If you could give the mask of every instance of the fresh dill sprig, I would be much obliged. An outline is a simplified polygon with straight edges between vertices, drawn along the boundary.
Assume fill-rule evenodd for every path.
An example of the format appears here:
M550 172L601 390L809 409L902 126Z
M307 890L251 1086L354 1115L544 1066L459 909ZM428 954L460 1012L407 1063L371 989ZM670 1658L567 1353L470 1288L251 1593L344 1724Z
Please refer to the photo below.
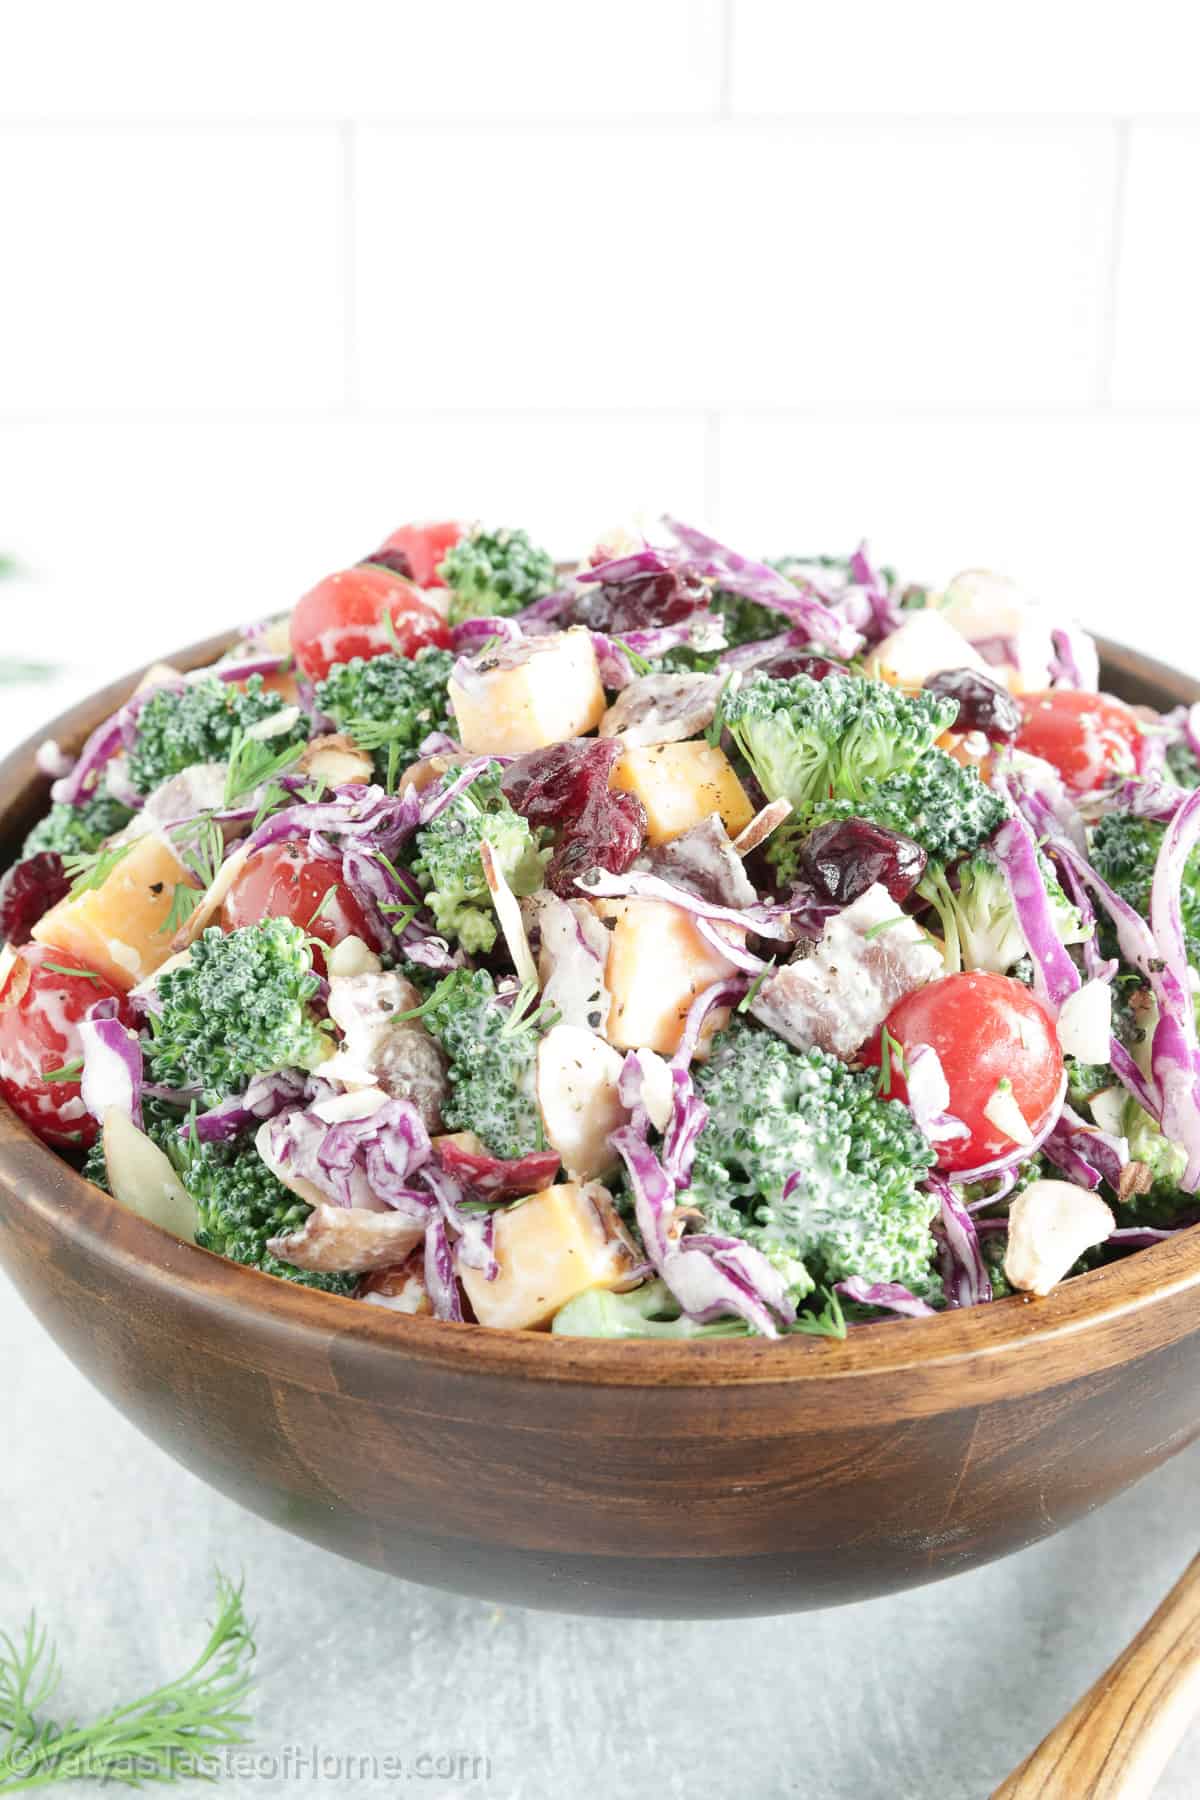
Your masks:
M840 1299L834 1288L825 1290L826 1304L820 1313L801 1313L790 1328L795 1333L845 1340L847 1329Z
M94 851L73 853L64 857L64 870L72 883L68 897L74 899L85 892L101 887L133 847L134 839L121 844L103 846Z
M72 1082L78 1080L82 1072L83 1064L82 1058L76 1058L58 1067L42 1072L40 1078L44 1083Z
M297 762L306 745L290 742L281 749L272 749L272 738L255 737L240 727L234 731L228 758L224 797L224 805L229 809L241 797L252 792L265 782L270 782Z
M222 827L212 813L204 813L173 828L169 835L175 841L181 861L195 876L205 890L211 886L225 857L225 842Z
M172 934L182 928L188 921L203 897L203 890L184 882L174 884L170 911L156 935Z
M246 1743L250 1715L244 1708L252 1688L255 1641L243 1607L243 1588L217 1572L217 1614L200 1655L180 1676L88 1723L59 1723L42 1715L59 1687L61 1667L53 1644L33 1614L18 1638L0 1632L0 1729L8 1738L0 1752L0 1794L14 1793L81 1778L119 1780L132 1787L172 1783L191 1775L211 1778L219 1771L213 1753L222 1747Z

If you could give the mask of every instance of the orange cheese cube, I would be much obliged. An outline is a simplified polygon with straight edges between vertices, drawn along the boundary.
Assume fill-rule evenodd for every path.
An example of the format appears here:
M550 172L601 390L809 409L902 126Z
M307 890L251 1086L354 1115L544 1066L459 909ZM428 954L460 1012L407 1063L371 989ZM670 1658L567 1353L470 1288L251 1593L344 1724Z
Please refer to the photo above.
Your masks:
M647 813L649 842L656 845L669 841L713 814L719 815L730 837L734 837L750 822L755 810L724 752L702 740L628 747L612 773L611 785L632 792L642 801Z
M159 833L150 833L136 840L99 886L57 903L33 928L34 939L76 958L126 991L148 977L167 959L171 951L171 934L165 929L177 885L200 886L169 840Z
M500 1272L489 1282L481 1270L460 1266L460 1279L480 1324L513 1329L548 1327L554 1315L570 1300L590 1287L623 1287L639 1263L639 1254L622 1225L607 1189L595 1182L582 1186L570 1182L554 1185L496 1215L494 1249Z
M690 1005L705 988L736 973L735 966L709 946L685 911L668 902L635 898L594 902L600 917L612 921L606 974L611 1003L605 1037L618 1049L647 1048L669 1056L678 1046ZM721 1008L706 1020L706 1038L726 1021L727 1014Z
M482 659L466 685L450 680L449 696L463 748L472 752L522 753L585 734L597 727L606 706L590 633L581 627L529 640L517 646L502 646Z

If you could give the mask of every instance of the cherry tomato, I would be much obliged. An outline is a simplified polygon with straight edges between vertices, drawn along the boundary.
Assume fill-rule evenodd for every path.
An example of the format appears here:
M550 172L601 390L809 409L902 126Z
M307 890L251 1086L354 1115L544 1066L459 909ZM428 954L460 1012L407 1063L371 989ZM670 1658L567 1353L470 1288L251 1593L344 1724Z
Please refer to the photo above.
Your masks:
M1083 793L1099 787L1112 775L1130 775L1136 770L1141 734L1133 711L1123 703L1111 697L1067 689L1028 693L1017 698L1023 720L1015 742L1018 747L1053 764L1072 793Z
M458 521L443 522L405 525L393 532L385 541L380 549L401 551L407 557L413 581L421 588L445 587L436 570L449 549L459 542L466 528Z
M986 1110L1003 1079L1010 1081L1012 1098L1034 1136L1046 1125L1060 1088L1064 1064L1054 1022L1046 1008L1028 988L1010 977L984 971L948 975L908 994L892 1009L883 1028L889 1035L890 1096L907 1100L907 1090L893 1050L897 1042L905 1055L924 1043L937 1051L949 1089L949 1111L965 1123L970 1136L940 1145L937 1160L940 1169L951 1171L973 1168L1011 1151L1016 1141L987 1116ZM882 1064L882 1033L863 1050L863 1061L874 1067Z
M393 650L410 657L428 644L447 649L451 641L448 622L425 600L414 585L386 569L370 565L361 565L324 579L297 603L291 619L291 642L296 659L306 675L315 681L324 677L333 665L357 657L370 658ZM385 623L385 613L391 620L391 633Z
M340 862L316 855L303 842L285 841L267 846L251 855L231 886L221 909L221 924L225 930L235 930L268 917L286 917L329 947L352 935L372 942L371 930L362 906L343 880Z
M16 1114L47 1143L57 1147L88 1148L96 1139L100 1126L84 1109L79 1080L46 1081L45 1074L71 1065L83 1058L79 1023L97 1001L110 998L118 1001L118 1018L129 1028L135 1024L125 995L72 954L31 942L21 948L0 989L0 1092Z

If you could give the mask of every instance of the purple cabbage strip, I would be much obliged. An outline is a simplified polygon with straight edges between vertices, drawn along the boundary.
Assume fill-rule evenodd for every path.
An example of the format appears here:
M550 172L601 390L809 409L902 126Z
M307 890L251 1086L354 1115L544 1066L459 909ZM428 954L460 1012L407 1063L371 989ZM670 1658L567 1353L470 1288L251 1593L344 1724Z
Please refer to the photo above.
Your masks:
M513 617L490 616L468 618L454 627L451 636L453 650L458 654L475 655L483 646L496 640L518 644L523 638L521 627Z
M1070 1179L1087 1188L1096 1189L1102 1180L1118 1191L1122 1172L1130 1160L1127 1140L1113 1136L1088 1123L1068 1105L1064 1105L1058 1121L1043 1146L1044 1155Z
M526 630L530 627L545 629L554 625L574 604L575 592L573 587L564 587L533 601L514 616L516 621L521 628Z
M92 1004L78 1028L83 1050L80 1096L88 1112L102 1124L107 1111L116 1107L141 1130L143 1122L141 1104L143 1085L142 1051L137 1037L125 1028L117 1017L117 1001L111 997Z
M1180 1186L1192 1193L1200 1186L1200 1045L1197 1040L1189 964L1180 903L1181 882L1187 861L1200 838L1200 789L1192 793L1167 828L1157 857L1151 890L1150 929L1158 951L1157 964L1151 971L1160 1010L1151 1046L1151 1070L1162 1101L1162 1128L1166 1136L1184 1145L1189 1160Z
M351 842L343 850L341 860L343 880L363 910L370 927L376 950L390 954L396 949L397 941L389 915L383 911L384 906L399 907L422 903L423 897L419 886L407 871L390 868L377 856L360 844Z
M976 1222L966 1209L950 1182L939 1176L931 1176L927 1184L940 1201L940 1217L936 1225L935 1235L939 1241L939 1258L945 1291L951 1306L965 1307L990 1301L993 1297L991 1281L979 1245Z
M297 1071L281 1070L274 1073L254 1077L243 1094L228 1097L195 1118L194 1129L201 1142L231 1142L252 1125L273 1117L303 1100L308 1092L308 1079ZM193 1120L180 1124L179 1135L186 1140L193 1129Z
M374 848L389 854L414 832L421 822L421 806L417 795L389 796L381 787L347 784L333 790L334 798L288 807L268 818L245 842L249 852L284 839L306 837L313 833L365 840Z
M722 935L715 923L705 917L698 917L694 923L698 934L715 952L738 969L754 977L760 976L768 966L767 962L747 949L741 944Z
M661 901L675 905L697 918L721 922L760 936L792 942L798 934L784 919L790 915L787 905L760 905L739 909L724 907L699 897L649 872L633 870L623 875L613 875L597 867L575 882L588 898L621 898L630 896Z
M1082 691L1095 692L1099 683L1099 662L1093 641L1081 631L1073 627L1068 629L1054 628L1051 632L1054 660L1051 670L1051 682L1054 687L1067 687Z
M424 1247L424 1283L434 1316L447 1322L463 1322L464 1317L454 1262L454 1255L445 1221L440 1212L435 1212L426 1227Z
M997 1185L994 1191L986 1196L970 1203L966 1210L973 1215L988 1207L996 1206L1009 1198L1016 1186L1018 1178L1018 1170L1016 1166L1011 1166L996 1177ZM981 1226L983 1222L976 1220L977 1226Z
M700 1040L701 1031L710 1013L717 1007L733 1004L744 997L751 984L746 976L735 976L715 983L701 992L692 1003L687 1013L679 1044L672 1058L672 1068L689 1069ZM640 1083L640 1068L637 1075Z
M473 758L467 762L452 782L420 796L418 820L420 826L426 826L439 816L485 772L493 759L487 756Z
M290 671L294 666L294 658L288 653L264 653L248 656L229 663L215 665L204 670L203 674L229 683L246 680L255 675L266 676Z
M452 1247L453 1265L477 1269L483 1272L486 1280L494 1281L501 1269L494 1253L495 1212L468 1212L463 1210L464 1192L461 1183L434 1160L423 1168L421 1178L432 1194L446 1228L453 1233Z
M1080 880L1074 866L1058 858L1056 866L1060 881L1068 897L1079 913L1083 928L1091 927L1090 935L1085 938L1081 946L1086 974L1089 979L1111 982L1120 966L1117 958L1106 960L1100 955L1096 914L1089 892Z
M1168 1228L1153 1228L1146 1226L1135 1226L1116 1229L1105 1240L1105 1246L1116 1244L1132 1250L1149 1247L1156 1243L1166 1240L1189 1228L1187 1225Z
M1166 779L1128 779L1104 794L1108 810L1120 812L1166 824L1171 823L1192 792Z
M916 1317L935 1316L935 1309L925 1301L915 1296L902 1284L891 1282L867 1282L863 1277L853 1276L834 1284L836 1291L858 1304L877 1307L903 1317Z
M1017 814L1001 825L992 838L990 846L1000 866L1013 901L1014 911L1033 961L1036 991L1056 1015L1065 1000L1082 986L1078 970L1057 933L1033 835L1024 819Z
M717 671L751 667L780 651L807 647L810 641L809 634L802 629L793 628L769 638L729 648L722 653L716 665Z

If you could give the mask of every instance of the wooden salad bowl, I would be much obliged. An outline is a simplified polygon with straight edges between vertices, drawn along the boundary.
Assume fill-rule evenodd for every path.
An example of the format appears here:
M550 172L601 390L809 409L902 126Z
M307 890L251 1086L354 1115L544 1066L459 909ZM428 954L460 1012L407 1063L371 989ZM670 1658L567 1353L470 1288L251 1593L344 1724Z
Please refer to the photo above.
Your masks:
M953 1574L1032 1543L1104 1503L1200 1433L1200 1226L1066 1284L1045 1300L1013 1299L929 1319L855 1327L846 1340L588 1341L435 1322L296 1288L173 1239L92 1187L0 1107L0 1261L39 1319L88 1379L168 1454L265 1518L347 1557L416 1581L501 1601L582 1613L693 1617L781 1612L855 1601ZM1200 687L1149 659L1105 644L1105 684L1128 699L1164 706L1196 698ZM46 801L31 741L0 764L0 824L9 854ZM130 691L127 680L94 697L45 728L70 750ZM217 638L174 659L182 667L212 660L230 640Z

